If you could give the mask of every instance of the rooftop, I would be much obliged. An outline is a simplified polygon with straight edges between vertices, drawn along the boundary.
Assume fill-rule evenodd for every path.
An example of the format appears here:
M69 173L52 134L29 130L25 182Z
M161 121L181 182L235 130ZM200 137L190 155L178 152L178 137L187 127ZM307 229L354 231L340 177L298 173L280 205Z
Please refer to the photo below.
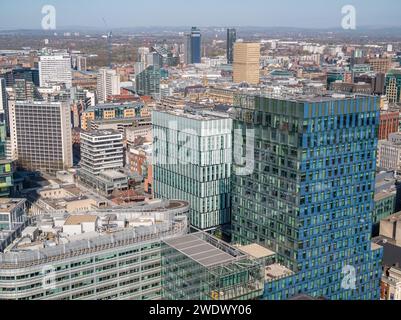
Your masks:
M195 234L191 234L179 238L167 240L165 242L166 244L175 249L196 262L207 268L228 263L235 261L237 257L229 254L208 242Z
M116 135L121 136L123 135L118 131L109 129L111 130L93 130L89 131L81 132L81 135L84 135L92 137L100 137Z
M273 280L289 276L294 274L294 272L286 267L279 264L274 264L266 267L265 272L265 279L268 280Z
M0 213L3 212L9 212L16 208L16 207L21 205L27 200L23 199L18 199L4 198L0 198Z
M276 254L276 253L268 249L257 244L250 244L252 245L243 246L239 247L240 250L253 257L259 259L272 256Z
M395 197L397 193L396 190L388 190L390 191L385 190L377 193L375 193L374 200L375 202L380 201L387 198L391 197Z
M97 221L98 217L94 215L70 215L65 222L65 225L78 225L82 223L93 223Z
M355 93L351 94L347 93L340 93L342 94L331 92L327 92L322 94L308 93L287 93L286 95L280 94L280 95L261 93L263 94L257 93L254 94L248 93L244 95L250 95L276 99L280 100L291 101L301 103L310 103L329 102L343 100L351 100L359 98L368 97L374 97L366 94Z
M157 112L167 114L178 117L186 118L191 120L202 121L211 121L222 120L226 118L228 118L228 116L224 114L220 114L216 112L206 112L203 110L201 110L197 112L193 111L194 112L186 112L183 110L157 110L154 112Z

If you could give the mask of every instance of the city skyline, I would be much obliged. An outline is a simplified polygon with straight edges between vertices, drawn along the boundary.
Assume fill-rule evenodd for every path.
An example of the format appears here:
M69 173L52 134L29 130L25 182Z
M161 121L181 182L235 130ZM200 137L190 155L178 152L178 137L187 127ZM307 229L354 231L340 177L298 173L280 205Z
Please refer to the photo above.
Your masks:
M309 0L300 7L296 5L296 0L284 0L279 3L273 3L272 1L252 0L246 4L237 0L218 4L210 0L206 0L194 10L192 4L181 0L172 0L167 5L160 0L156 0L151 3L133 3L126 0L118 0L114 2L114 7L110 8L106 0L99 0L94 7L92 1L84 0L79 2L79 10L69 2L68 3L57 0L43 1L33 1L20 0L1 4L0 19L2 23L0 30L33 29L40 29L43 16L42 9L46 4L56 7L57 27L61 29L70 27L101 28L112 28L130 28L148 26L156 26L177 27L195 25L200 27L213 26L258 27L280 27L318 29L340 28L343 15L341 11L344 6L352 5L356 8L357 27L374 26L378 27L401 26L397 14L401 9L401 3L390 0L382 1L380 7L372 0L365 1L351 0L347 1L339 0L326 3L316 0ZM16 16L23 16L25 19L15 19ZM161 10L155 11L155 6Z

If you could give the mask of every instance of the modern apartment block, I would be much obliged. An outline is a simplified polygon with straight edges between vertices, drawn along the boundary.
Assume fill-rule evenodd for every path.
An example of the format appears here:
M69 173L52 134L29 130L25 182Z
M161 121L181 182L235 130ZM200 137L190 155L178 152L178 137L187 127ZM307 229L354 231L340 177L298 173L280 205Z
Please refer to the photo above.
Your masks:
M397 70L392 70L386 75L385 86L385 91L387 98L390 103L396 103L401 102L401 69Z
M120 94L120 77L114 69L103 68L98 71L97 80L97 97L99 102L102 103L107 102L109 96L118 95Z
M334 300L367 299L377 300L380 296L380 288L382 248L371 243L372 219L374 202L377 138L379 122L379 102L377 97L352 95L301 95L285 98L276 98L269 96L237 95L234 110L234 130L239 130L233 144L243 144L248 134L254 137L249 140L254 149L251 153L248 148L240 148L238 152L253 170L240 170L241 166L235 164L232 180L232 230L234 243L245 244L256 242L276 252L280 263L294 271L294 275L275 281L268 281L265 286L264 299L287 299L302 293Z
M141 111L144 107L143 103L138 102L136 103L125 103L121 104L117 103L113 104L99 104L95 106L87 108L88 109L84 110L81 116L81 128L85 130L91 129L91 122L105 120L113 120L117 119L119 120L124 119L141 118Z
M123 138L121 133L109 130L111 131L95 131L81 132L81 165L82 169L86 170L92 174L97 175L104 171L121 169L123 166Z
M155 201L147 204L142 203L127 209L117 209L85 213L81 215L59 216L44 216L38 219L36 223L22 231L21 236L0 255L0 300L160 300L162 296L161 279L161 251L162 241L185 235L188 231L187 216L190 204L182 201Z
M4 78L0 78L0 121L2 121L8 123L8 116L7 118L8 112L8 99L6 89L6 81Z
M10 109L10 120L11 142L16 150L18 159L18 166L27 170L34 171L40 171L52 174L72 167L73 162L72 157L71 113L68 104L59 102L38 102L16 101L10 101L9 105Z
M240 83L245 82L249 84L255 85L259 84L260 80L260 44L256 43L236 42L234 45L234 54L233 75L233 79L234 83Z
M55 84L65 84L68 89L72 86L71 58L69 54L65 53L54 53L49 55L41 55L39 58L39 67L40 87L49 87Z
M203 230L215 228L230 223L230 196L232 144L232 120L223 114L215 113L192 113L180 111L154 111L152 119L154 140L153 151L154 198L170 198L186 200L191 204L190 215L190 222L192 226Z
M121 189L128 189L128 178L117 171L124 167L124 157L123 136L120 132L111 130L99 131L95 130L93 131L81 132L81 168L79 171L79 176L81 181L95 189L108 193L113 191L115 186ZM114 182L109 188L108 184L110 179L121 183L114 186Z
M228 30L227 28L227 64L233 64L234 60L234 45L237 39L237 34L236 29L229 28Z

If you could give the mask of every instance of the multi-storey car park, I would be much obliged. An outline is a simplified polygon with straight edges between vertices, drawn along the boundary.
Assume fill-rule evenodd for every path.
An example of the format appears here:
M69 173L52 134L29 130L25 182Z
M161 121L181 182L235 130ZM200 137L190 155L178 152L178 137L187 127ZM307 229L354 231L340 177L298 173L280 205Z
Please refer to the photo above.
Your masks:
M187 216L189 209L189 203L181 201L155 201L148 204L143 204L127 209L113 209L65 217L61 215L43 216L32 226L24 230L21 236L10 245L0 256L0 299L15 300L77 300L81 299L98 300L114 299L123 300L127 299L150 300L161 298L161 246L162 240L184 235L188 232Z

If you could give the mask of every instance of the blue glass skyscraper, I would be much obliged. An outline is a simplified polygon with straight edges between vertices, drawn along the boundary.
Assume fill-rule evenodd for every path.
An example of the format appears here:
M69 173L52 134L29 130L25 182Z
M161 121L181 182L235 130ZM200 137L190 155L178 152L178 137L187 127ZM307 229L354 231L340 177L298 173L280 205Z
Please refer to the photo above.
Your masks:
M192 27L191 32L190 36L189 34L190 40L190 48L188 48L190 51L190 63L193 64L201 63L201 33L199 29L195 27Z
M377 135L379 120L378 98L370 96L298 96L286 99L262 96L238 95L235 100L234 125L235 135L234 146L248 141L251 147L237 150L238 154L252 170L241 170L237 165L234 170L232 192L233 242L241 244L256 242L276 252L280 263L294 271L294 275L265 283L264 299L287 299L302 293L334 300L364 299L369 300L379 299L381 270L382 248L371 243L372 215L374 208L374 196L376 161Z

